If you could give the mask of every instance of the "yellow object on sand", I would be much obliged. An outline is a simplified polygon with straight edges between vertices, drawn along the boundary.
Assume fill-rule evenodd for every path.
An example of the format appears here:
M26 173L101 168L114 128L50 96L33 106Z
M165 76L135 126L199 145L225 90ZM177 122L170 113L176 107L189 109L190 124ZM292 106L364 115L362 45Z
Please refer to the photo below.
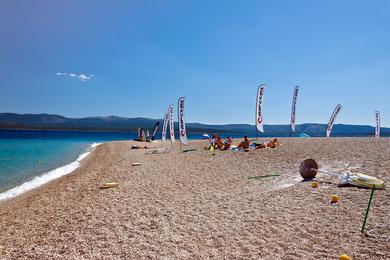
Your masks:
M317 188L319 185L317 181L312 181L311 184L312 189L313 188Z
M337 203L339 200L340 199L338 195L332 195L331 198L331 203Z
M385 182L379 179L365 174L359 173L347 173L339 176L339 181L340 185L343 185L348 184L360 187L368 188L372 189L375 184L375 189L385 189Z
M340 255L339 259L342 260L351 260L351 259L348 255L344 254Z
M115 187L119 185L119 183L113 182L109 182L111 183L106 183L101 185L100 188L101 189L105 189Z

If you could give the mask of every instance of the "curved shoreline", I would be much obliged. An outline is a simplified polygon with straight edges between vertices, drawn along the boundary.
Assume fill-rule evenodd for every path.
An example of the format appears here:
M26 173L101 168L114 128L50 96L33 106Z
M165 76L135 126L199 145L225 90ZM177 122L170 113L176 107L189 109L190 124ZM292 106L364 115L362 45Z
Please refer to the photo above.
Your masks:
M37 176L36 176L30 180L23 183L19 185L0 193L0 202L2 202L16 197L41 186L61 177L71 173L80 167L81 161L87 157L95 148L102 143L92 143L86 150L86 151L78 156L76 160L69 163L65 165L61 166Z
M163 259L231 259L235 258L288 259L337 259L343 252L355 259L389 259L388 236L389 188L376 193L367 228L367 236L361 236L360 229L370 191L353 187L339 188L336 179L330 176L319 176L319 188L312 189L309 182L301 182L298 174L293 172L302 159L310 157L333 170L341 169L348 165L360 171L382 179L388 182L390 139L377 142L371 139L290 139L281 140L282 146L275 149L262 149L246 152L216 151L216 156L209 156L210 151L202 149L207 143L203 141L191 141L190 146L194 151L182 153L177 142L167 154L148 154L144 149L131 149L132 145L140 144L132 141L109 142L102 145L81 162L81 167L69 174L0 204L0 227L2 231L0 245L3 259L45 259L49 258L96 259L140 259L144 258ZM100 189L101 183L118 182L118 187L110 189ZM263 176L275 172L281 176L261 179L247 179L251 176ZM340 196L340 203L330 204L330 199L334 193ZM167 143L161 147L169 148L171 144ZM133 166L133 162L141 163L138 167Z

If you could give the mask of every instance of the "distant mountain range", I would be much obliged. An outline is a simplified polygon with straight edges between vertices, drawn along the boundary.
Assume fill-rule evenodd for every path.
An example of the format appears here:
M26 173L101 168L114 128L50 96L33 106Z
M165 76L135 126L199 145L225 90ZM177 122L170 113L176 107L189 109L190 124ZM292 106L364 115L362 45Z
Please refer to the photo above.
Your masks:
M162 119L152 119L139 117L137 118L131 118L112 116L102 117L68 118L60 115L44 114L27 114L5 113L0 113L0 129L29 129L52 130L75 130L98 131L129 131L134 132L141 127L151 129L158 120L162 123ZM252 136L256 134L254 125L244 124L209 125L198 123L186 123L187 133L210 133L214 132L219 133L244 134ZM367 136L375 133L375 127L366 125L352 125L336 124L333 129L332 136ZM326 124L306 123L296 126L296 133L305 133L311 136L324 136L326 128ZM278 136L289 136L290 125L264 125L264 131L267 136L273 135ZM390 128L381 128L381 136L390 136Z

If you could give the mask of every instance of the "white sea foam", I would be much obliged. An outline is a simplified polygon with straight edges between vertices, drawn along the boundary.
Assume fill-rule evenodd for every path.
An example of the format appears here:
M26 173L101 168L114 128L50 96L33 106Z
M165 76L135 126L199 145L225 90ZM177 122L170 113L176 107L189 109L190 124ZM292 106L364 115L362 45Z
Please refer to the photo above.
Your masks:
M91 148L94 148L101 144L102 143L93 143L91 146Z
M20 185L10 189L0 194L0 201L12 198L17 196L32 189L36 188L42 185L60 177L68 174L72 172L76 169L80 167L80 162L88 156L94 148L95 148L102 143L94 143L86 150L88 151L78 156L76 160L68 164L50 171L43 174L35 177L29 181L26 182Z

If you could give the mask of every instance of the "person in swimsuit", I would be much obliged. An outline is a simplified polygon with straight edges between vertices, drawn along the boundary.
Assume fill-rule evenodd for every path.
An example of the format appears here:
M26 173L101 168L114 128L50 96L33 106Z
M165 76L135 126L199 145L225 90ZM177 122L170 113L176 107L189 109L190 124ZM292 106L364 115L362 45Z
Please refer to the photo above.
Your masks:
M247 149L249 148L249 144L250 144L248 139L247 136L244 136L244 140L237 146L237 148L242 149Z

